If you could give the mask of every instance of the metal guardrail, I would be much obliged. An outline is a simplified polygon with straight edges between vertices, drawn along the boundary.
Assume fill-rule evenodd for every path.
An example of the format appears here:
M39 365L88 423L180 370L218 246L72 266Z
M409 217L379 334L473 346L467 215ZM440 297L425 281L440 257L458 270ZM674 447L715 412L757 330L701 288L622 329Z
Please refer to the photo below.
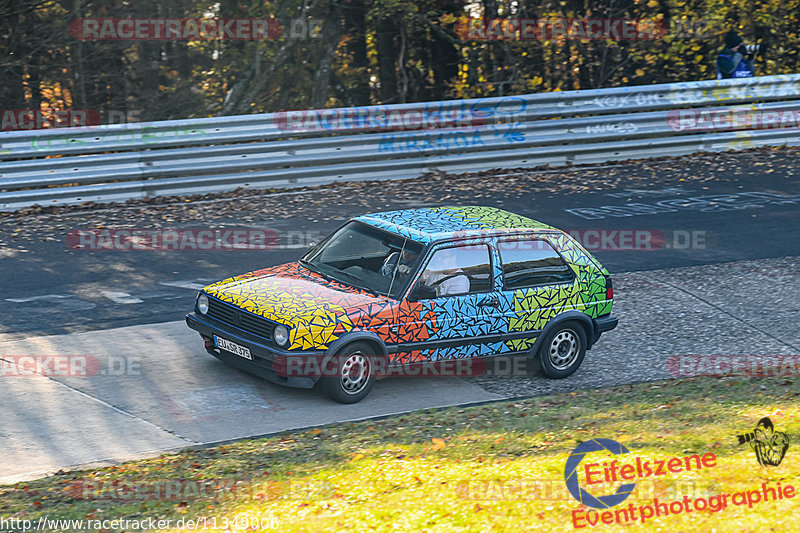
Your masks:
M0 210L13 210L27 206L116 201L149 196L206 193L245 187L279 188L314 185L343 180L411 178L430 171L462 172L500 168L528 168L543 165L564 165L736 149L767 145L800 145L800 74L733 80L709 81L396 105L302 111L90 127L0 133Z

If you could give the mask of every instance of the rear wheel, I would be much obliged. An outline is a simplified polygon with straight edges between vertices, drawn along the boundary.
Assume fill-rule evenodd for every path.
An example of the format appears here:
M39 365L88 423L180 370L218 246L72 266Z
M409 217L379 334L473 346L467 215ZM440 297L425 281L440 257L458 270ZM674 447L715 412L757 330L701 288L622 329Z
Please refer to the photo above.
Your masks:
M586 353L587 339L585 329L578 321L566 321L555 326L551 332L544 338L539 350L539 364L541 372L548 377L557 379L564 378L572 374L580 367Z
M333 375L322 377L319 382L324 393L334 400L341 403L355 403L366 397L374 385L376 372L373 366L375 351L368 343L357 342L347 346L336 355L327 366L336 370Z

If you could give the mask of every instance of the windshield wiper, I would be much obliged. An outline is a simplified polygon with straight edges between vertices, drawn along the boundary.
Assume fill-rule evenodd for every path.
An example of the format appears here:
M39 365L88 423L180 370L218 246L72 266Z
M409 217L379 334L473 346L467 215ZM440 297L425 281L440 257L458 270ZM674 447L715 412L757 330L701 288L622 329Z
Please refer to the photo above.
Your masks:
M324 272L315 265L304 259L300 259L298 262L303 266L314 272L319 274L329 281L333 281L339 283L343 282L331 275ZM371 288L354 283L350 283L353 286L377 296L381 295L378 292ZM361 279L347 272L339 270L340 273L357 282L362 281Z
M302 266L310 270L311 271L319 274L329 281L337 281L332 277L324 272L315 265L304 259L301 259L297 262Z
M360 285L356 283L350 283L355 287L370 293L375 296L381 295L375 290L369 287ZM339 272L347 277L352 280L354 280L357 282L361 282L362 280L356 276L347 272L340 270Z

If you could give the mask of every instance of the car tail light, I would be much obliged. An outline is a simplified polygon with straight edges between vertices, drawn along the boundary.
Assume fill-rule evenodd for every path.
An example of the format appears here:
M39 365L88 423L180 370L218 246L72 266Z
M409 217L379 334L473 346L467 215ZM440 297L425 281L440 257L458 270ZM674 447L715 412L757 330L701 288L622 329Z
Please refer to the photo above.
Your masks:
M611 277L607 276L605 277L606 281L606 299L608 300L612 300L613 298L613 283Z

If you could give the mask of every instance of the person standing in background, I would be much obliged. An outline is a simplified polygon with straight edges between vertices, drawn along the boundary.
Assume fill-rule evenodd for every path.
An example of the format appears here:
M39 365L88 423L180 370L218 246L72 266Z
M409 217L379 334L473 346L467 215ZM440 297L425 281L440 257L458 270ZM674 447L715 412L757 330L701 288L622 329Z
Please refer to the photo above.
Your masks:
M716 61L717 67L717 79L746 78L754 76L753 57L754 53L759 49L758 45L753 45L745 46L742 38L734 31L729 31L725 36L725 46L718 56Z

